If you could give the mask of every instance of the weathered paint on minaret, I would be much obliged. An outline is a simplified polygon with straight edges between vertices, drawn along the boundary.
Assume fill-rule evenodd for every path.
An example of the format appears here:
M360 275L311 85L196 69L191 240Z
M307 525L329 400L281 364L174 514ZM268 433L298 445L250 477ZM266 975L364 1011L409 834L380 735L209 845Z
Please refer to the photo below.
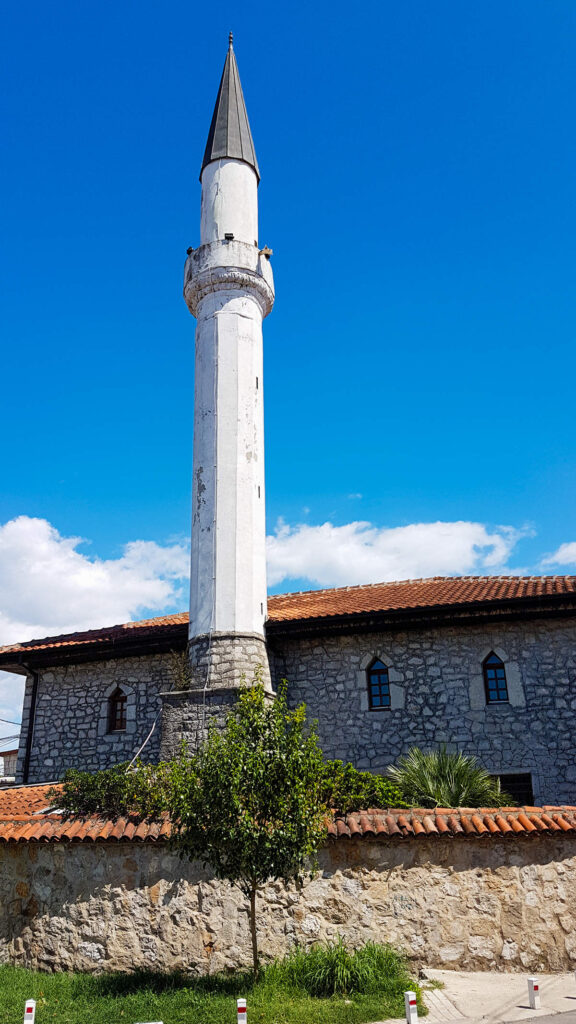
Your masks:
M193 483L190 622L190 651L194 686L237 687L243 679L249 684L257 667L261 668L264 681L270 685L264 634L266 607L262 321L272 308L274 297L272 270L268 258L259 251L257 193L259 173L233 49L230 43L202 167L201 245L189 254L185 267L184 294L189 309L196 318Z

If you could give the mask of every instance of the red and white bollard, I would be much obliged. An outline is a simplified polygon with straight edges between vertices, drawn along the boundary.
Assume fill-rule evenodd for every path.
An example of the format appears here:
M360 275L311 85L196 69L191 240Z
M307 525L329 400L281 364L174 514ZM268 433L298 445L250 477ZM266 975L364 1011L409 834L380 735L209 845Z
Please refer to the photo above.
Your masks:
M25 1004L24 1019L24 1024L34 1024L35 1018L36 1002L33 1000L27 1000Z
M541 1009L539 982L536 977L528 977L528 990L529 1004L531 1009Z
M237 1024L247 1024L247 1013L246 998L237 998Z
M406 991L405 994L405 1006L406 1024L418 1024L418 1016L416 996L414 992Z

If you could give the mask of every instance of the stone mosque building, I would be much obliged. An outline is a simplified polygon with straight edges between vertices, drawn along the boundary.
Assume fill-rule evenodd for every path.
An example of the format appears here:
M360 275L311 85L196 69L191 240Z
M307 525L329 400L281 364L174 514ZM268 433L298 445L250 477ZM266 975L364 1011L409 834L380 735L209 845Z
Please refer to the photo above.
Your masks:
M310 716L317 719L324 754L379 772L414 744L430 748L442 742L477 757L521 803L576 803L576 577L488 577L434 578L266 597L262 326L275 301L270 249L259 247L257 195L260 175L231 39L201 169L202 187L200 245L187 254L184 282L185 301L196 320L191 612L13 645L0 649L0 669L27 676L17 773L17 783L56 781L69 766L96 769L133 758L139 750L148 762L174 751L181 735L196 745L210 716L219 714L234 701L238 686L259 674L270 692L286 677L290 702L306 701ZM175 666L189 652L191 683L184 687Z

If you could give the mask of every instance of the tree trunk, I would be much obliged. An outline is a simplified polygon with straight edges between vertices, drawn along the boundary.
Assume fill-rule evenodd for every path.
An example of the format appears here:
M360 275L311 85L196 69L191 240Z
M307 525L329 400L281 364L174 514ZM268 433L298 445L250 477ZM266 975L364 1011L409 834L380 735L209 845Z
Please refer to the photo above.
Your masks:
M250 891L249 897L250 901L250 926L252 945L254 979L257 979L259 972L258 947L257 940L256 917L256 887L254 886Z

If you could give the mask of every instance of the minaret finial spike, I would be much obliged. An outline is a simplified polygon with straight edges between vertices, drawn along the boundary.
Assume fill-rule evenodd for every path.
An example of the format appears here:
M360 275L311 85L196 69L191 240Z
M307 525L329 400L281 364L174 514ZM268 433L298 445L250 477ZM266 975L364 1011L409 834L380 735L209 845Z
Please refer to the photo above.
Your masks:
M233 45L233 32L229 32L229 48L232 49Z
M207 165L213 161L223 159L235 159L248 164L253 168L259 181L260 176L239 76L233 45L233 33L229 31L229 48L227 52L201 169L201 175Z

